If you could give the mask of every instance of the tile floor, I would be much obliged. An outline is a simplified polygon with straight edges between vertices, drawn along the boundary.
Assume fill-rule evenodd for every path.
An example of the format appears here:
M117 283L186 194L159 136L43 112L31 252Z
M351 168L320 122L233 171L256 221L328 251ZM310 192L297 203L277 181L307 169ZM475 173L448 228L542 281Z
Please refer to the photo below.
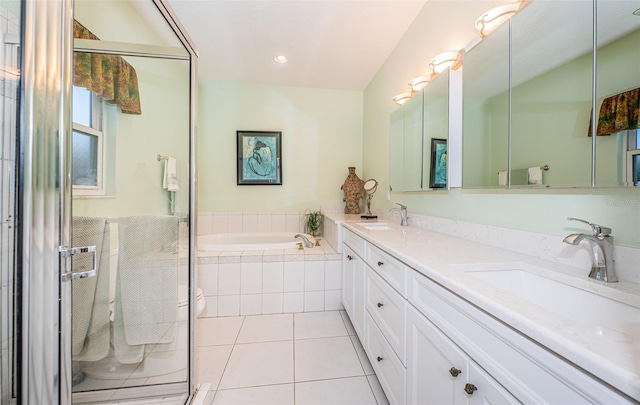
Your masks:
M196 330L196 378L202 390L207 390L205 404L276 404L280 405L291 404L388 404L385 396L348 318L344 311L316 312L198 319Z

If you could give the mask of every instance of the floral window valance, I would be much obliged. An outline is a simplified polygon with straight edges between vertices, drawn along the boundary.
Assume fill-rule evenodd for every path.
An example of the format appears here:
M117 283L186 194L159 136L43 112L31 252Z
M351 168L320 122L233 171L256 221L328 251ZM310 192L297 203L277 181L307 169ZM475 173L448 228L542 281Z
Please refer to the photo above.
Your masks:
M601 106L598 121L597 132L597 136L613 134L625 130L633 130L639 128L640 104L640 87L632 90L609 97L604 100ZM588 135L591 136L591 122Z
M74 75L73 82L75 86L83 87L101 96L109 103L119 105L123 113L140 115L141 109L137 75L135 69L120 56L79 52L74 52ZM74 38L83 39L100 40L96 36L78 22L74 20Z

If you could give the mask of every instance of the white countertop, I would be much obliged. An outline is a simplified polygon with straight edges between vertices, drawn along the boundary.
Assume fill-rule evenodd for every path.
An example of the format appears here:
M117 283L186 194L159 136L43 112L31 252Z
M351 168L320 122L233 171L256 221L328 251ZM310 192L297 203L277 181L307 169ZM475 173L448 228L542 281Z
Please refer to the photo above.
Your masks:
M640 286L634 283L624 282L605 284L588 278L584 270L501 249L432 231L410 226L403 227L391 222L392 231L369 230L356 224L362 221L359 215L332 214L331 219L337 223L343 223L349 229L388 252L411 267L542 345L632 397L640 401ZM543 276L638 308L638 318L630 320L623 333L594 325L587 325L535 304L517 295L498 288L475 277L466 271L470 268L482 268L483 263L493 265L508 263L529 267ZM570 305L583 306L581 302L574 302Z

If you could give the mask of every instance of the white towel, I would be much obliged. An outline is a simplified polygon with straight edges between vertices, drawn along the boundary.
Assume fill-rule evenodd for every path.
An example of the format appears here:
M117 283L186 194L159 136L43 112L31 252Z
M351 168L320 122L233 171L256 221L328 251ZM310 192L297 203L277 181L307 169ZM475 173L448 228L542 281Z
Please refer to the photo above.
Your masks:
M105 218L79 217L75 216L73 220L73 245L79 246L95 245L97 250L97 276L88 278L74 280L72 291L73 296L72 317L72 361L97 361L107 356L110 344L109 295L110 265L110 235L108 226ZM83 254L72 257L72 267L74 272L89 270L94 262L90 254Z
M177 290L179 262L175 248L178 238L178 218L171 216L132 216L119 218L119 245L114 327L114 350L118 361L127 364L140 362L143 358L145 344L166 343L172 342L176 336L178 296Z
M528 184L535 185L541 185L542 183L542 170L539 165L538 166L532 167L528 168Z
M179 191L179 186L177 176L177 171L176 169L177 165L176 158L168 157L165 161L163 181L163 189L170 191Z
M500 186L506 186L507 184L507 171L500 171L498 174L498 182Z

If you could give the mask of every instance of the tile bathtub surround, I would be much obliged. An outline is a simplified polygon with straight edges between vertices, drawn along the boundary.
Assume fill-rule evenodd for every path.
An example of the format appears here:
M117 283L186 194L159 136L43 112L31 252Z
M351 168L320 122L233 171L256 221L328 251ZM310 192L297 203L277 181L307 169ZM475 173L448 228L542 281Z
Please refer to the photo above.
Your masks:
M202 212L198 213L198 235L202 235L222 233L244 233L267 232L288 232L297 233L303 231L304 211L245 211L241 212Z
M208 398L202 405L239 403L252 404L388 404L377 379L344 311L328 311L307 313L246 316L227 318L202 318L197 321L196 340L197 374L196 379L202 393L202 398Z
M197 268L197 285L203 292L206 304L205 310L199 317L207 318L211 317L325 311L342 309L341 297L342 273L342 257L327 245L303 250L283 250L208 253L199 257Z

